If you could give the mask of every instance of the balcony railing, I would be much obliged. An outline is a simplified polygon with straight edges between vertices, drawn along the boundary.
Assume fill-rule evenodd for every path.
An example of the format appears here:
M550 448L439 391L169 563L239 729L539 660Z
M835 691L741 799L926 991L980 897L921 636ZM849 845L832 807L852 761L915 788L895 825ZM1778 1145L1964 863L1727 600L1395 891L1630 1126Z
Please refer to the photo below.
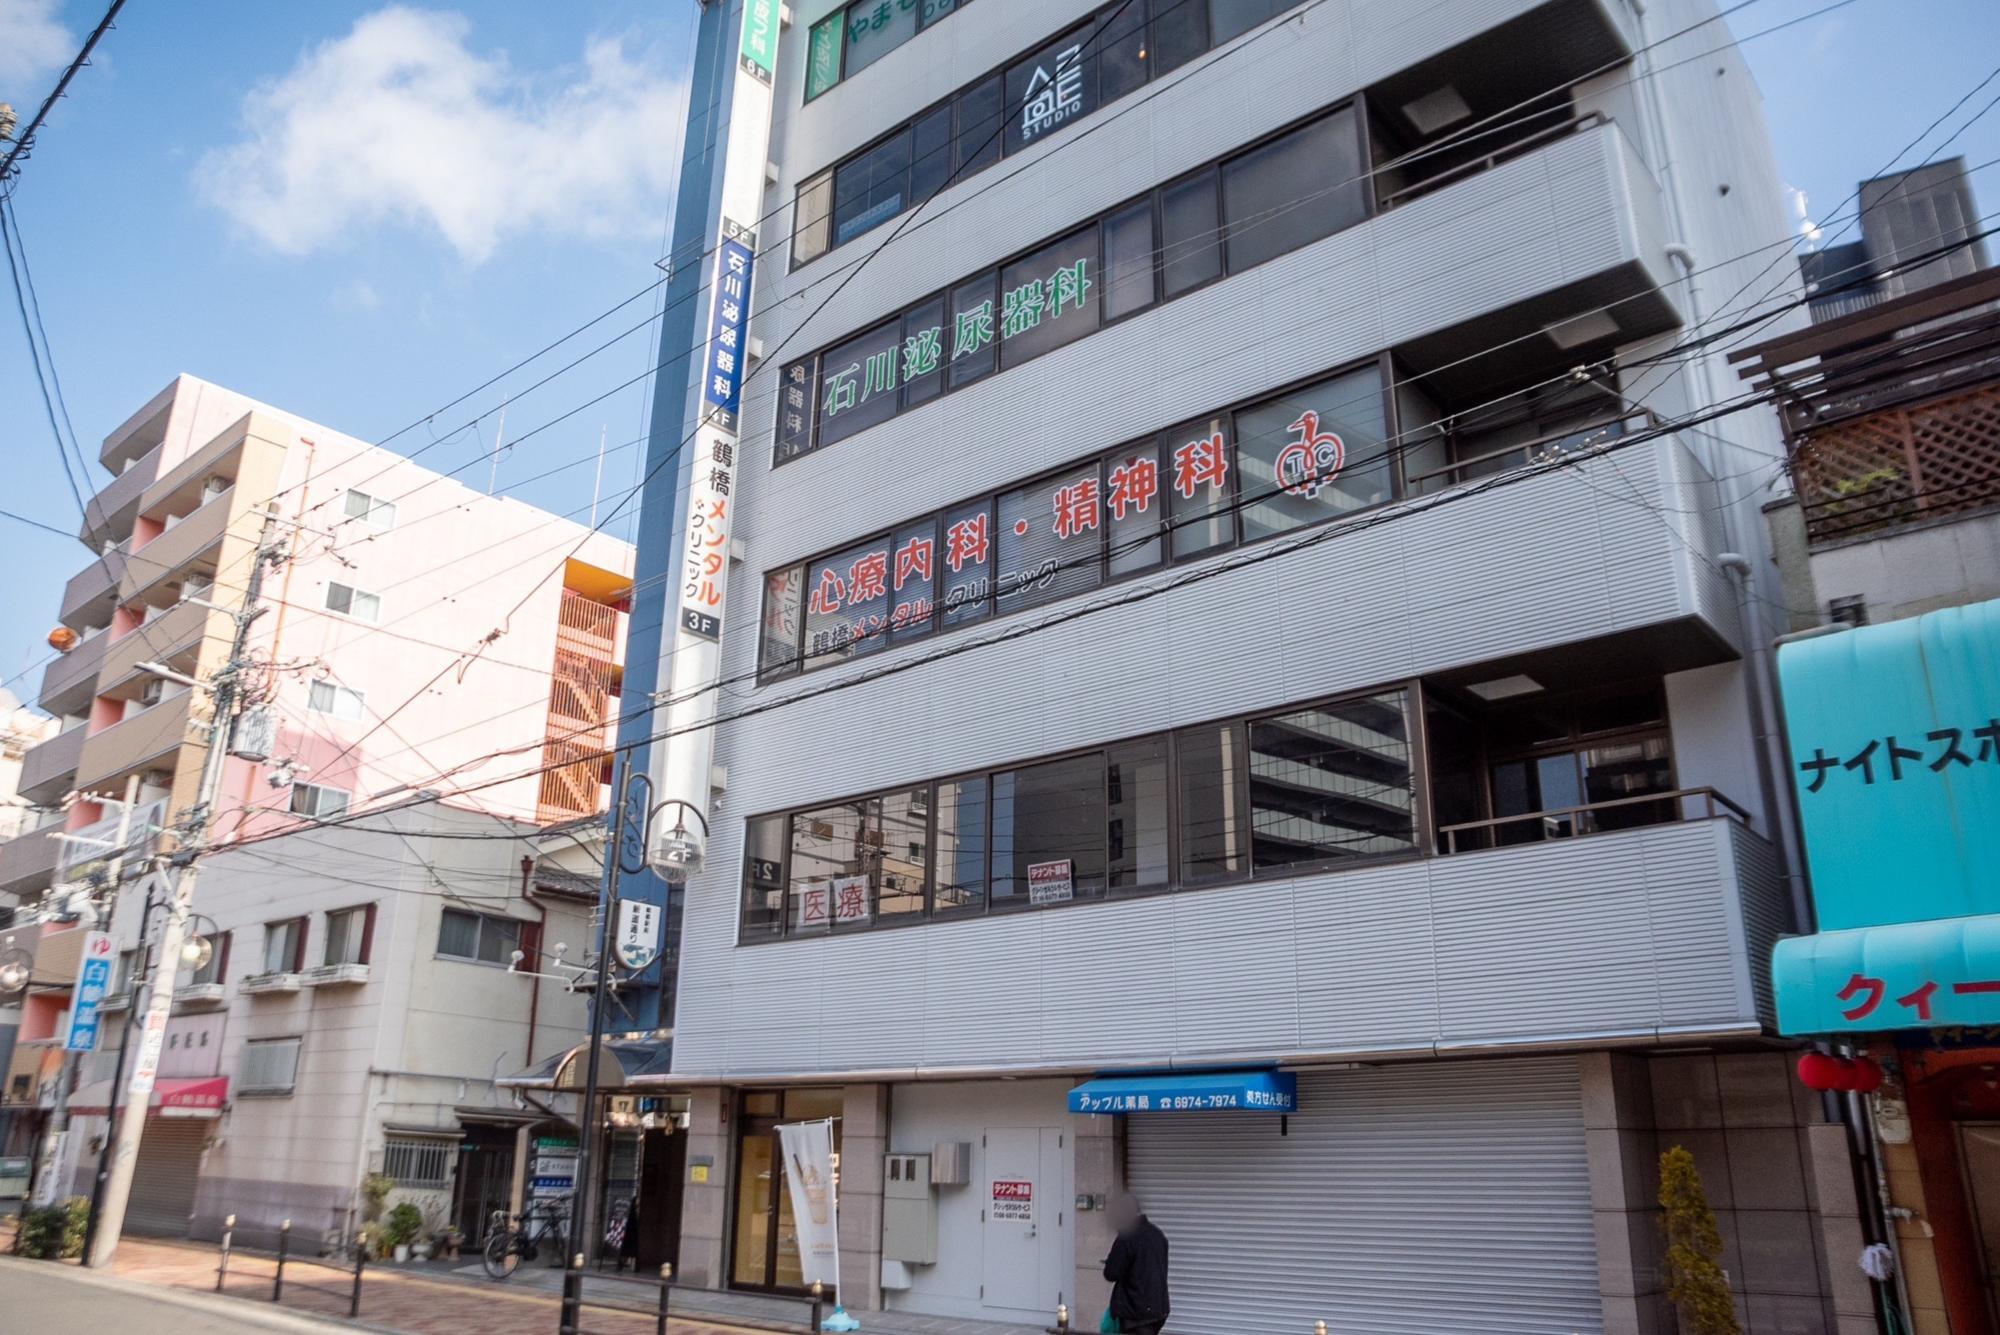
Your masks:
M1794 457L1810 541L1825 542L2000 505L2000 382L1924 404L1882 412L1815 432Z
M70 785L84 747L86 728L77 726L50 738L25 753L18 784L20 795L33 802L43 803L58 799Z
M1484 153L1379 196L1379 208L1386 212L1467 177L1482 173L1546 144L1598 126L1612 124L1611 118L1599 112L1590 112L1492 145ZM1506 127L1496 127L1494 134L1504 133ZM1417 167L1421 171L1423 159L1417 158ZM1420 145L1414 152L1424 152Z
M45 669L37 698L43 708L57 714L80 714L84 712L111 639L109 632L101 632L91 636L49 663Z
M1662 419L1648 408L1629 414L1608 416L1582 426L1570 426L1532 440L1470 455L1443 467L1409 475L1407 482L1412 494L1420 495L1442 490L1477 477L1508 471L1576 451L1586 449L1636 431L1659 427Z
M1711 820L1720 816L1735 820L1748 830L1752 821L1746 810L1714 788L1702 787L1636 796L1439 826L1438 833L1446 854L1552 839L1581 837L1593 834L1691 820Z
M17 894L47 885L52 878L61 854L62 841L55 837L62 827L58 824L24 832L0 844L0 891Z
M108 538L129 536L131 519L143 494L156 478L162 447L155 446L98 492L88 503L81 535L85 542L95 547Z
M113 548L72 577L66 583L60 607L60 619L67 623L81 620L88 624L108 624L115 604L112 598L124 569L124 554L122 548Z

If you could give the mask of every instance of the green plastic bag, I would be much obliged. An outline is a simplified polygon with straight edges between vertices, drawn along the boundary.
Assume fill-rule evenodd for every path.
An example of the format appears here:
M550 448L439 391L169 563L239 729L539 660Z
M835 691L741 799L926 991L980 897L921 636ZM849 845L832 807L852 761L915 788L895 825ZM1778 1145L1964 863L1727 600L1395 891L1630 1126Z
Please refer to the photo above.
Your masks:
M1122 1328L1119 1321L1107 1306L1102 1315L1098 1329L1101 1335L1120 1335Z

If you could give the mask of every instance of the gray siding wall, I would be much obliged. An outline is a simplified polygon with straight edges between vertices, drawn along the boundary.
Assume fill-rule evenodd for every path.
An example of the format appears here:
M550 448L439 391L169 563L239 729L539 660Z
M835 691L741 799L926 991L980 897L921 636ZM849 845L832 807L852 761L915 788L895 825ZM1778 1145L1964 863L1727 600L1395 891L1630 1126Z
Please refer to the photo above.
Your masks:
M1754 1028L1759 1015L1738 907L1778 893L1759 838L1719 819L1269 883L1014 916L731 950L732 925L720 892L691 895L686 970L676 1037L676 1071L725 1075L1021 1066L1112 1066L1155 1062L1476 1048L1487 1044Z

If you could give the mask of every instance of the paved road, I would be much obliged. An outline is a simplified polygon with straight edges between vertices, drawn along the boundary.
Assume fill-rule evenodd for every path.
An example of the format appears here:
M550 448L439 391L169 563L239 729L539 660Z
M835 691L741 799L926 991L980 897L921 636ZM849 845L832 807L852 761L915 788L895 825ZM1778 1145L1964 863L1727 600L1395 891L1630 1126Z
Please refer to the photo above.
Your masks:
M75 1267L46 1262L0 1259L0 1329L62 1335L72 1332L118 1332L122 1335L142 1335L170 1331L177 1335L264 1335L268 1332L310 1333L344 1331L352 1335L353 1328L285 1313L263 1311L245 1304L191 1295L169 1295L132 1284L81 1273Z

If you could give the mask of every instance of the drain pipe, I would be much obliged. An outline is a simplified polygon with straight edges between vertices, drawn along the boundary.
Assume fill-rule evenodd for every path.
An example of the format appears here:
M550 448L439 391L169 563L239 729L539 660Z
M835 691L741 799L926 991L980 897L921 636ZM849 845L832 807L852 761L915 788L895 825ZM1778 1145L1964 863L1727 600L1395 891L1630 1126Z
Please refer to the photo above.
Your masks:
M533 893L532 876L535 860L532 856L522 855L521 864L523 900L538 911L540 924L537 939L538 955L547 950L548 909L546 903ZM541 964L538 958L530 962L531 994L527 1025L524 1069L532 1067L538 1018Z

